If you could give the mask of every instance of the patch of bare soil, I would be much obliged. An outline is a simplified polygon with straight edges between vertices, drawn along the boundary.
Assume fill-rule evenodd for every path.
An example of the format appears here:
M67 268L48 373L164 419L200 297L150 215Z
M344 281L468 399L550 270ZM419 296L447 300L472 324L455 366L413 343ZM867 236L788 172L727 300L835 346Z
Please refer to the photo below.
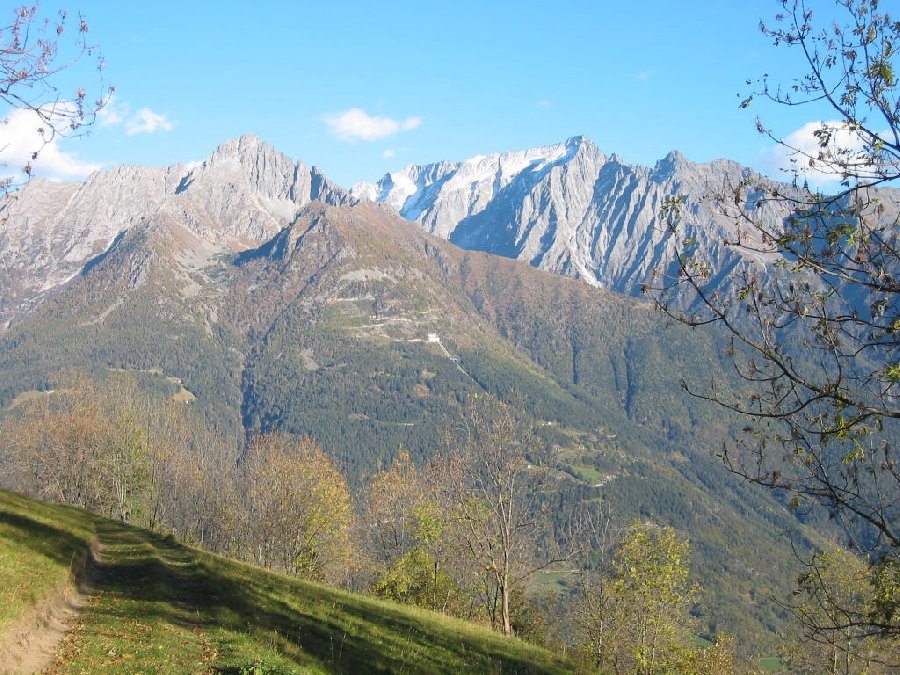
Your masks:
M78 614L87 604L87 584L94 567L93 560L98 551L98 543L94 539L87 556L74 572L73 577L61 584L46 598L36 605L0 634L0 675L8 675L40 672L52 662L59 644L74 624Z
M85 604L85 596L70 582L61 585L46 599L34 607L8 628L4 635L0 636L0 674L36 673L44 669L52 660L58 645L68 631L78 613Z

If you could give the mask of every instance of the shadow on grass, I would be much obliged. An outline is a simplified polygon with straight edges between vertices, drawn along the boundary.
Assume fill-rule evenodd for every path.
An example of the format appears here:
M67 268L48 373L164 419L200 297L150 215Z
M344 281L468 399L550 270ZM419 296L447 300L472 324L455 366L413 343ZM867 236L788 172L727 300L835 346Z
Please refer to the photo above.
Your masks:
M211 626L254 636L260 643L269 644L301 664L316 665L331 672L387 673L396 671L510 673L565 672L565 668L548 657L546 667L537 664L525 644L488 635L484 640L439 622L335 590L283 577L181 546L171 539L108 521L97 524L97 533L103 545L102 559L98 562L97 587L132 600L140 616L128 616L128 610L103 609L118 620L137 619L145 622L156 620L186 626ZM248 664L225 663L220 672L237 672Z
M77 509L37 503L0 491L0 524L8 524L14 538L35 551L63 564L87 555L93 533L100 543L99 555L91 561L90 578L95 591L114 594L127 602L99 603L92 608L102 623L105 616L114 625L128 625L129 621L167 624L208 631L210 636L223 636L219 651L220 673L245 672L252 664L239 662L247 651L235 647L242 635L264 648L280 652L300 666L311 666L337 673L442 672L519 673L571 672L572 667L546 652L430 614L410 611L374 600L279 575L180 545L169 537L92 516ZM282 673L276 666L262 672Z
M79 559L83 559L87 552L89 541L84 537L26 516L0 510L0 524L9 525L13 530L5 535L33 551L58 563L72 565Z

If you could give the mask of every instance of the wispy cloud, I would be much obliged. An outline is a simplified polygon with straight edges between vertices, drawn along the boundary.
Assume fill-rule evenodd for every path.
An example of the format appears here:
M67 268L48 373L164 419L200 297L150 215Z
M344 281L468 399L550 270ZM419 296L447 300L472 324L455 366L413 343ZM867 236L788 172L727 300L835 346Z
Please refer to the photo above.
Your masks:
M396 151L392 149L385 149L381 155L385 158L391 158L395 156L396 155Z
M654 71L650 70L639 72L636 77L638 81L645 81L650 79L654 76Z
M784 137L784 145L778 145L763 152L763 163L766 170L774 174L788 173L819 187L825 187L837 184L842 178L839 173L833 170L830 164L817 159L822 151L828 156L835 156L841 152L849 153L850 157L863 150L864 143L857 133L849 130L844 123L836 121L816 122L808 123ZM827 129L830 133L830 140L825 149L821 147L819 137L815 132Z
M326 114L320 118L325 123L331 134L341 140L350 141L362 140L371 141L392 136L403 131L408 131L419 127L422 121L421 117L408 117L402 120L396 120L388 117L376 116L371 116L360 108L353 108L342 112Z
M56 179L81 179L100 168L101 164L81 161L75 153L64 151L60 146L61 139L57 137L45 142L45 137L39 130L48 126L34 111L18 109L11 112L0 126L0 174L13 177L22 176L22 169L30 163L33 173Z
M130 136L143 133L153 133L159 131L171 131L174 127L174 123L167 119L166 115L155 113L148 108L142 108L125 123L126 134Z
M538 101L535 105L539 108L546 109L550 108L552 106L552 102L551 101L546 99L543 99Z
M111 127L122 126L128 136L146 133L164 132L171 131L175 125L166 115L154 112L150 108L142 107L133 114L128 103L114 99L98 112L97 120L99 125Z
M127 114L127 110L122 110L121 106L117 105L114 101L109 101L107 105L100 109L97 114L97 121L100 126L117 126L123 124L124 120L124 115Z

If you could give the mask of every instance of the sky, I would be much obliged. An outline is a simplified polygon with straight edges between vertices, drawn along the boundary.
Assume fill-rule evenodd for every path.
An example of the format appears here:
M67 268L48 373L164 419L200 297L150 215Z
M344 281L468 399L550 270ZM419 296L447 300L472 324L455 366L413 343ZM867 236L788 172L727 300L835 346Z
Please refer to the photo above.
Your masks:
M201 161L226 139L252 132L292 158L320 167L330 179L348 188L359 180L373 181L402 166L549 145L580 134L629 163L650 166L673 149L700 163L724 156L776 177L779 160L770 142L755 131L756 115L782 135L809 133L824 111L757 105L742 110L739 104L752 88L746 82L767 73L787 83L803 71L796 51L774 46L759 30L760 19L772 19L780 4L774 0L731 1L679 0L610 1L606 0L406 2L232 1L40 0L39 17L54 17L60 7L68 8L70 29L76 28L79 12L87 22L89 40L104 56L103 85L115 85L115 93L85 136L55 141L40 154L35 171L56 179L81 179L95 169L123 164L166 165ZM7 111L7 123L0 127L0 160L13 169L26 162L35 121L21 112ZM100 92L95 51L51 77L61 99L85 86L89 100ZM18 3L5 1L0 7L7 26ZM72 45L72 30L63 35L63 47ZM833 3L811 0L813 6Z

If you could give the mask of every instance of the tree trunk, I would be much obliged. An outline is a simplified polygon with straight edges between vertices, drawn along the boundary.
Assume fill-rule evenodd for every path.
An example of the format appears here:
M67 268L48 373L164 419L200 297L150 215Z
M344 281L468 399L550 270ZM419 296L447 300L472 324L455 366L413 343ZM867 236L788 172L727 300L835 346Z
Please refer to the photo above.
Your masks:
M502 622L504 635L511 636L513 633L511 625L509 598L510 593L509 582L509 575L507 571L502 576L500 592L501 590L502 612Z

